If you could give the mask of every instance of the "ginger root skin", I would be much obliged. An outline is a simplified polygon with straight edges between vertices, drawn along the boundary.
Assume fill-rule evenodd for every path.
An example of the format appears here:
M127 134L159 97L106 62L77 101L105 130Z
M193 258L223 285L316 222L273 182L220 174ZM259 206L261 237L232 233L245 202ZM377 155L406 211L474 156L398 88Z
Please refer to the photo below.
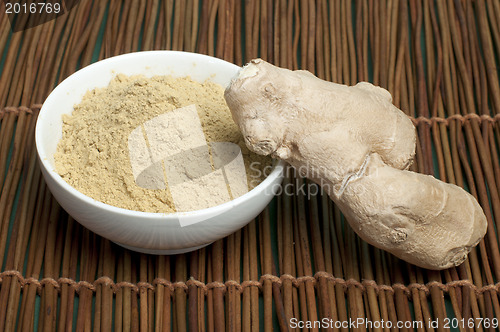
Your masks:
M259 154L272 156L286 161L297 169L304 171L303 175L318 183L339 207L356 233L367 242L413 264L430 269L443 269L462 264L469 252L486 234L487 222L484 213L474 197L459 187L439 181L433 177L405 170L411 165L415 154L416 132L412 122L404 113L394 106L389 92L366 82L361 82L354 86L347 86L324 81L305 71L292 71L274 66L260 59L248 63L232 81L225 91L225 97L234 120L242 132L249 149Z

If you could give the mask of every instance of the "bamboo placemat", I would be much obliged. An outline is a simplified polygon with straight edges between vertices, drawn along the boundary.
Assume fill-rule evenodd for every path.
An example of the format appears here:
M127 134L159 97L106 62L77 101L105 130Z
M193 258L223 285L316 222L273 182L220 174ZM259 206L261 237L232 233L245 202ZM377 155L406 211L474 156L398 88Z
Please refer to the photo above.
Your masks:
M115 1L82 0L67 14L36 27L11 34L7 17L0 13L0 162L0 257L3 257L0 296L0 331L91 331L186 331L288 330L291 317L302 321L326 318L341 322L362 318L393 323L393 329L360 326L357 330L394 331L397 321L422 321L417 331L444 331L445 318L464 319L465 327L459 330L495 330L477 321L500 317L499 291L500 257L498 246L500 169L499 165L500 127L500 91L498 73L500 50L500 2L495 0L382 0L293 0ZM412 117L418 129L417 157L412 169L467 188L483 206L489 223L487 235L462 266L439 272L422 270L362 242L343 221L340 212L327 197L301 193L279 196L255 221L234 234L205 248L188 254L172 256L153 256L126 251L80 226L61 209L46 187L37 164L32 133L40 105L56 84L82 66L103 58L132 51L156 49L186 50L213 55L240 65L257 56L283 67L308 69L323 79L349 84L367 80L390 90L395 104ZM305 180L287 177L284 184L299 187ZM427 322L441 319L437 328ZM473 329L466 323L474 319Z

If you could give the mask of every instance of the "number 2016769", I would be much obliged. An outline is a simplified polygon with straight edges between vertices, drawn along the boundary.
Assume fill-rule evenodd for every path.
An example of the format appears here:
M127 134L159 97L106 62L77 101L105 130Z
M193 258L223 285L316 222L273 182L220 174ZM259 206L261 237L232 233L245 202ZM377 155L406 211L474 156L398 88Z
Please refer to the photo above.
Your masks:
M61 10L61 3L47 3L43 2L23 3L24 4L8 2L5 5L5 14L40 14L44 13L49 14L54 14L52 13L58 14Z

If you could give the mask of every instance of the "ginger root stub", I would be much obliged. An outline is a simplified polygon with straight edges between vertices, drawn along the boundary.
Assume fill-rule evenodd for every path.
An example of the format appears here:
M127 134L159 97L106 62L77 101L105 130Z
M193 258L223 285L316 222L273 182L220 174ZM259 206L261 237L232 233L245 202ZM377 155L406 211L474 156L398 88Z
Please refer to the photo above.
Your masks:
M407 171L415 155L416 132L412 123L404 113L393 105L390 93L365 81L353 86L340 85L319 79L307 71L292 71L274 66L257 58L246 65L232 81L225 91L225 98L234 119L241 131L250 150L263 155L270 155L285 160L297 169L305 170L304 175L319 184L339 207L356 233L367 242L413 264L430 269L444 269L461 264L486 233L487 221L483 211L474 197L459 187L445 183L430 176Z

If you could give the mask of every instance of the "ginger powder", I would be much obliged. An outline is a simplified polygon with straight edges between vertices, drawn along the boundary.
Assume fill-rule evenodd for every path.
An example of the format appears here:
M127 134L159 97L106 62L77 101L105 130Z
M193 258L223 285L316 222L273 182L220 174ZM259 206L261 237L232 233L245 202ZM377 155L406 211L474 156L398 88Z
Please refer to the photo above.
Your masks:
M80 103L74 106L72 114L63 116L63 133L54 156L56 170L63 179L80 192L104 203L126 209L148 212L171 212L192 210L212 206L240 195L226 182L221 184L217 176L228 180L228 167L220 168L221 147L240 157L242 172L236 174L244 180L245 190L253 189L270 172L271 158L254 154L246 147L242 136L232 118L223 96L223 88L218 84L208 81L200 83L186 77L157 76L150 78L141 75L131 76L119 74L110 83L108 87L95 89L86 93ZM168 158L154 156L165 152L166 145L170 152ZM207 143L193 148L196 140ZM202 187L206 189L197 193L193 186Z

